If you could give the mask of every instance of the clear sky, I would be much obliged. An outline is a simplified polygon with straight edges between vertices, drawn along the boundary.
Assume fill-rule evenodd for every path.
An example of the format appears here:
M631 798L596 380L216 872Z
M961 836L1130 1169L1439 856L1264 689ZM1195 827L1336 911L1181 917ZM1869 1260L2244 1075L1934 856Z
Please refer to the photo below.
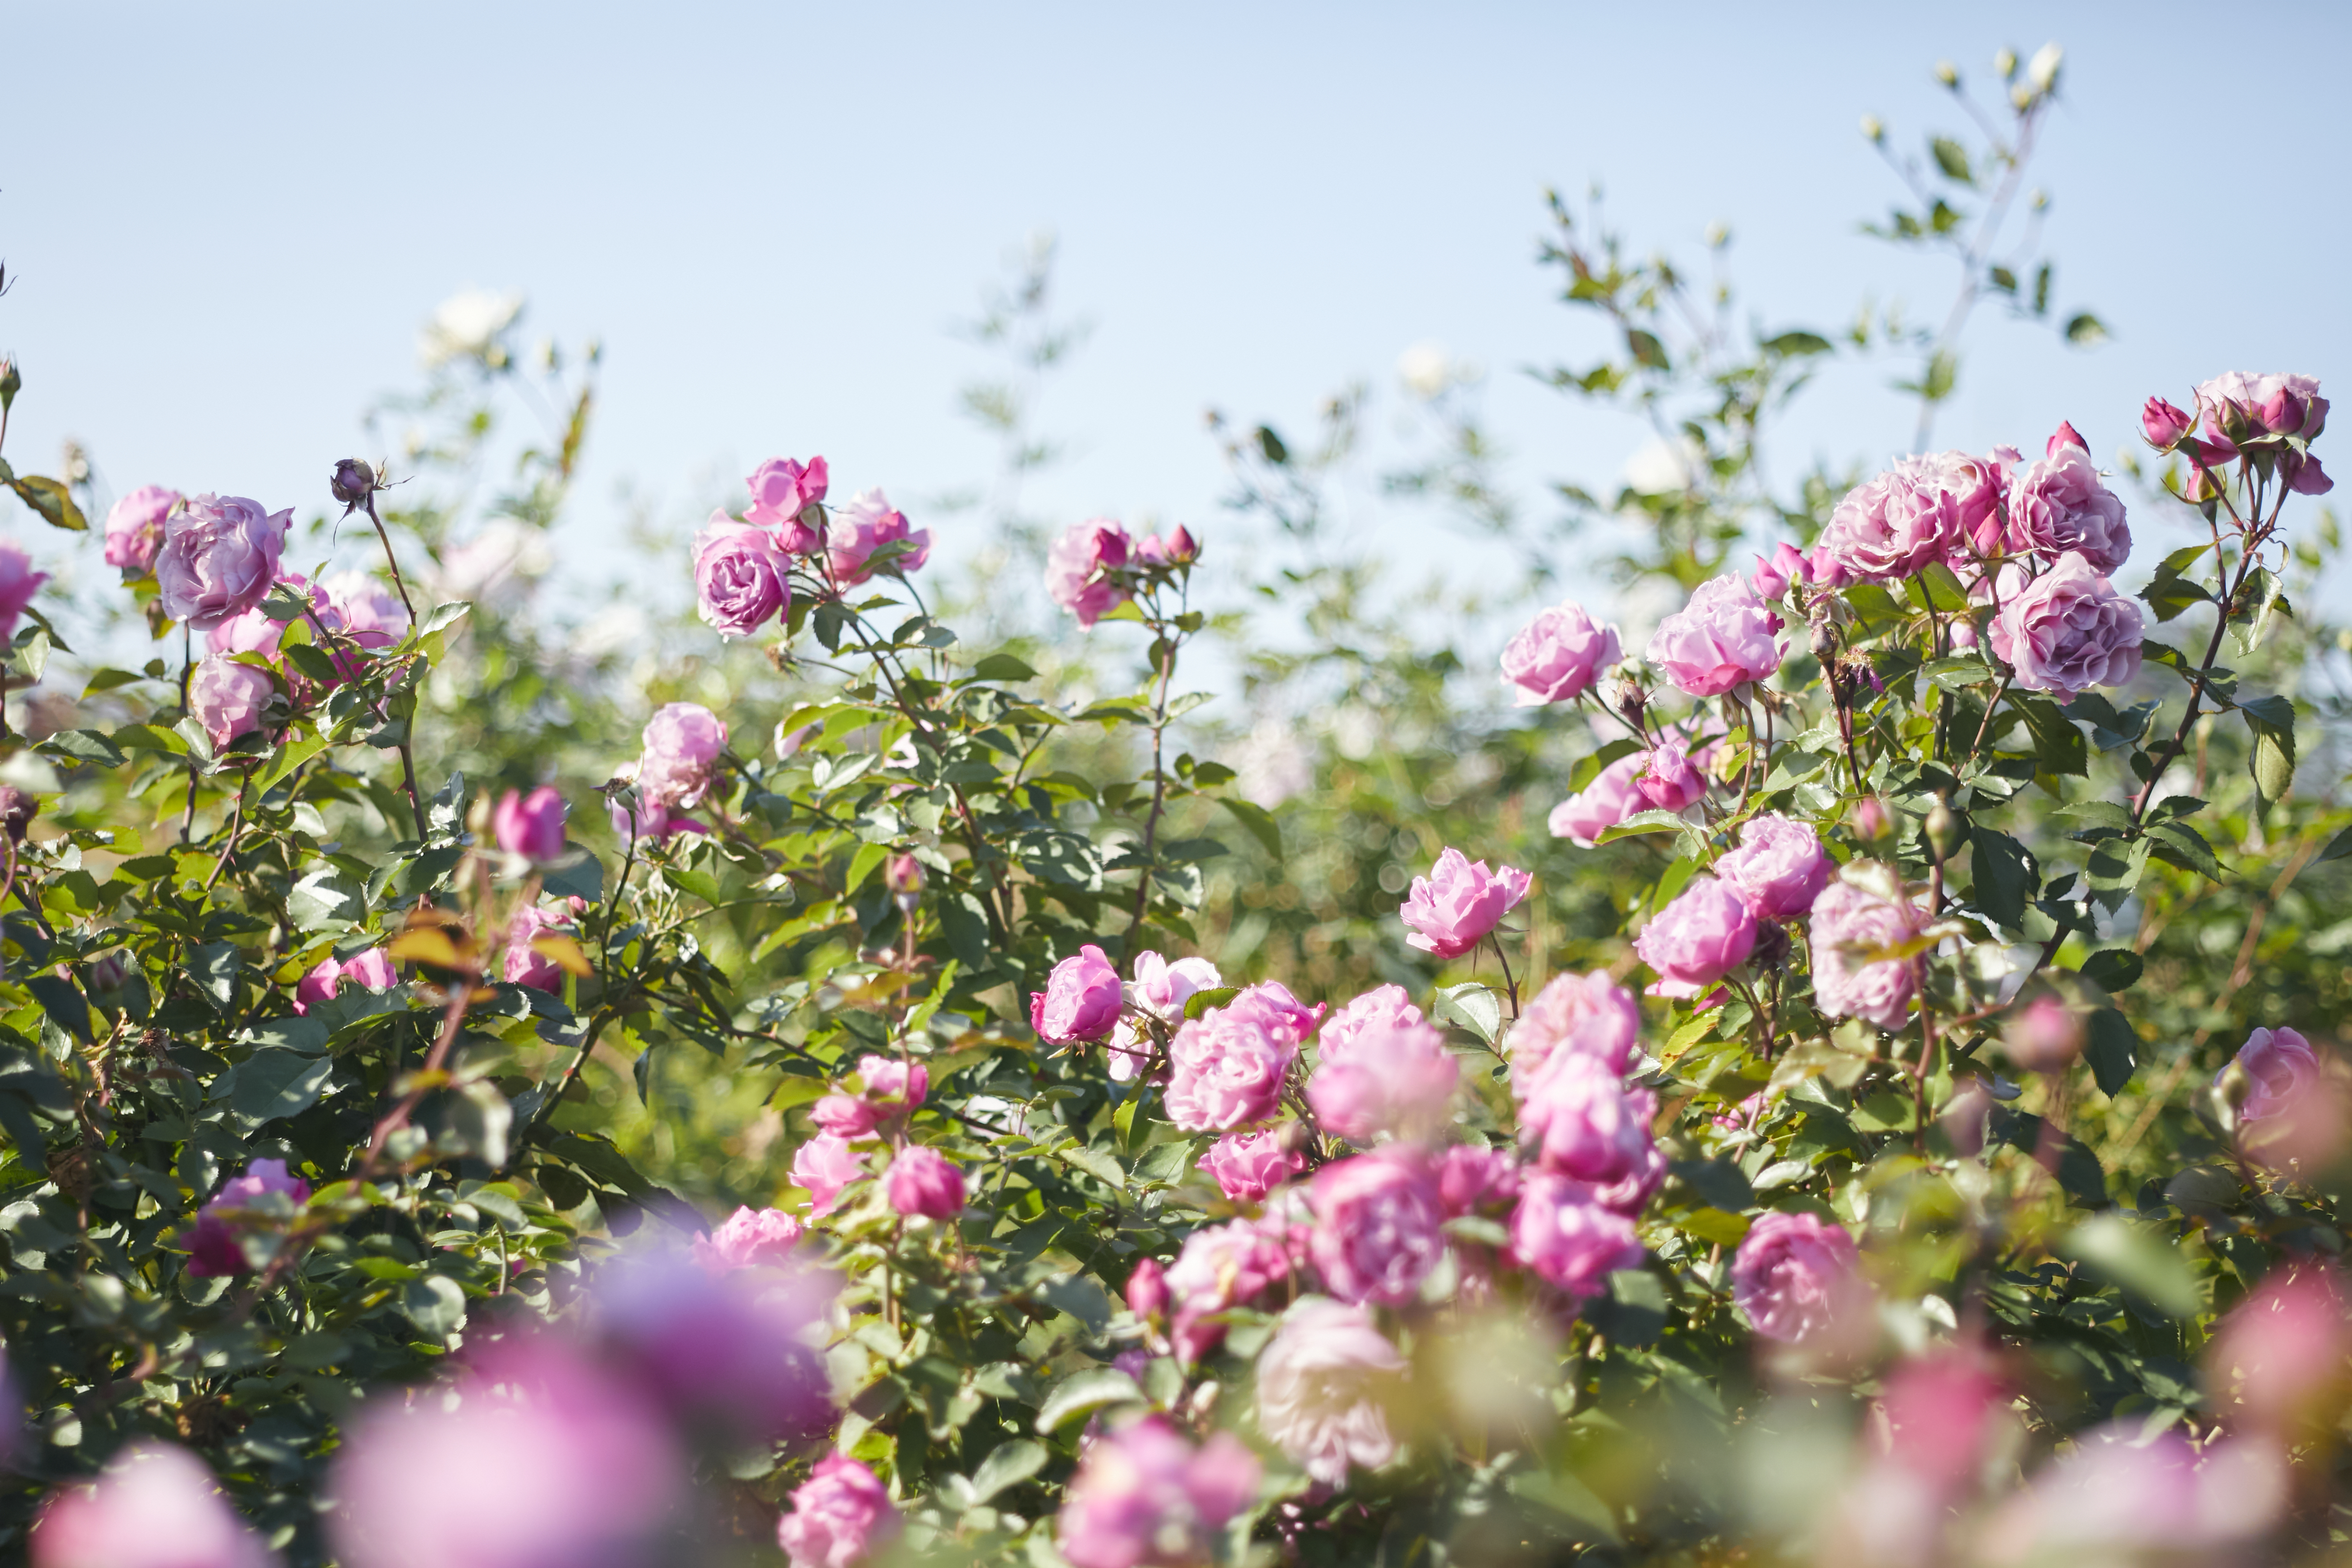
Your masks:
M1564 476L1610 482L1637 436L1530 384L1518 369L1587 347L1533 261L1544 185L1605 181L1615 216L1640 240L1696 254L1707 224L1727 222L1746 300L1773 325L1840 325L1869 290L1939 310L1949 280L1855 235L1896 193L1855 127L1874 110L1903 144L1956 119L1927 71L1942 57L1981 77L1996 47L2065 44L2063 98L2042 163L2062 307L2095 307L2116 337L2090 354L1988 318L1944 439L2031 446L2071 416L2103 458L2122 446L2142 397L2233 366L2341 374L2352 337L2344 289L2347 13L2284 4L2240 26L2191 5L101 5L0 3L10 89L0 110L0 252L17 285L0 304L0 349L15 349L27 376L7 455L31 469L79 436L117 490L149 480L315 508L371 397L413 379L418 322L461 285L525 291L529 331L606 344L603 400L573 549L615 571L622 480L684 512L767 454L824 451L842 487L884 484L905 508L985 477L991 456L954 404L982 359L948 330L1025 234L1049 226L1062 240L1062 300L1097 331L1042 412L1076 452L1042 498L1052 510L1215 522L1223 479L1202 408L1304 425L1321 395L1357 375L1391 388L1399 351L1428 339L1489 367L1486 406L1525 490ZM1877 456L1906 445L1911 416L1874 366L1833 374L1792 456ZM31 517L0 503L0 527L52 550Z

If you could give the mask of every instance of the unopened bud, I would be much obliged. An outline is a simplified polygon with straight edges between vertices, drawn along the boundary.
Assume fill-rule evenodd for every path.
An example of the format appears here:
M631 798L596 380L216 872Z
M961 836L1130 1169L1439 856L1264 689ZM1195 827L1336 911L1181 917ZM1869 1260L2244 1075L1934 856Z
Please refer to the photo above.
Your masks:
M1925 824L1926 836L1939 859L1948 858L1960 847L1962 837L1959 821L1946 801L1939 798L1927 815Z
M910 904L922 893L926 881L925 871L920 864L909 851L892 858L886 865L884 874L886 886L904 904Z
M1166 540L1166 548L1170 561L1174 563L1187 563L1196 559L1199 552L1198 543L1181 523Z
M1957 89L1959 84L1959 75L1953 62L1946 60L1938 62L1935 68L1935 79L1947 89Z
M1874 115L1866 115L1862 118L1860 124L1862 132L1869 142L1876 144L1884 140L1885 129L1883 122Z
M368 464L359 459L348 458L338 461L331 480L331 489L333 498L350 509L366 504L377 484L377 474Z
M1162 1267L1154 1259L1148 1257L1139 1260L1131 1271L1124 1292L1129 1309L1139 1317L1148 1320L1161 1314L1171 1300Z
M2252 1093L2255 1086L2252 1078L2241 1060L2233 1058L2214 1079L2210 1093L2217 1119L2225 1131L2235 1131L2242 1109Z
M2023 84L2016 84L2011 87L2010 95L2013 107L2021 111L2032 107L2036 95L2031 88Z
M1646 705L1646 693L1634 680L1627 679L1621 682L1617 691L1617 706L1627 721L1639 730Z
M1882 804L1874 796L1865 796L1854 804L1849 814L1849 825L1858 837L1867 839L1875 839L1886 832L1889 825L1887 814Z
M2012 49L2003 47L1994 57L1993 67L1997 75L2005 81L2014 75L2018 63L2017 56Z
M2150 445L2160 450L2168 450L2177 445L2193 426L2194 421L2191 416L2160 396L2150 396L2144 405L2142 419L2144 434Z
M2063 49L2054 40L2044 45L2029 62L2027 68L2028 80L2037 93L2047 94L2054 89L2063 60Z
M33 795L12 785L0 785L0 826L13 841L22 843L26 837L29 824L38 808L38 802Z
M11 355L0 355L0 412L7 411L22 384L21 374Z

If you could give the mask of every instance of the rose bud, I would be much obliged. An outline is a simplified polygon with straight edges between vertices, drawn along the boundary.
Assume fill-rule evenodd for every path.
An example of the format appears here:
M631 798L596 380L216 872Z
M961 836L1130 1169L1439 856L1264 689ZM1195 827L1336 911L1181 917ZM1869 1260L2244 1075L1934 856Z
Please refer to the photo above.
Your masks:
M2144 405L2142 419L2144 434L2150 444L2159 449L2168 449L2175 446L2189 433L2194 422L2190 416L2160 396L2151 396Z
M910 912L926 885L925 874L921 865L910 852L896 856L885 864L884 877L886 886L895 896L903 910Z
M2079 1056L2087 1037L2083 1018L2060 997L2046 993L2033 997L2010 1016L2004 1030L2002 1046L2011 1059L2028 1070L2048 1073L2061 1072Z
M331 479L331 490L334 499L352 509L366 504L378 482L377 475L368 464L359 459L348 458L338 461Z
M2089 450L2087 442L2074 428L2069 421L2062 421L2061 425L2049 439L2045 450L2045 457L2055 457L2063 447L2071 446L2085 452Z

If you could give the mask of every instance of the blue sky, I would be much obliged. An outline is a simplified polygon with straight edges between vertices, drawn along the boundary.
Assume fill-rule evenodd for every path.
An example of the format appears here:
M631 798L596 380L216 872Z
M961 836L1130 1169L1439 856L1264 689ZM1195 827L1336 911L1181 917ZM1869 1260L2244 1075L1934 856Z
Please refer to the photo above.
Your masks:
M767 454L824 451L842 487L884 484L905 508L985 478L992 457L954 405L982 360L948 330L1028 232L1060 235L1062 300L1097 331L1042 411L1076 455L1040 491L1048 510L1216 522L1223 477L1202 408L1302 426L1319 397L1352 376L1391 389L1399 351L1429 339L1489 368L1485 405L1525 491L1558 477L1610 481L1639 435L1531 384L1518 368L1590 348L1532 260L1545 185L1605 181L1613 215L1636 239L1696 256L1706 225L1727 222L1744 298L1773 325L1840 325L1866 291L1940 310L1948 278L1855 235L1896 193L1855 127L1875 110L1900 143L1956 120L1927 72L1940 57L1982 77L1997 47L2065 44L2063 98L2042 164L2062 305L2096 308L2116 338L2090 354L1999 320L1981 321L1944 440L2032 446L2070 416L2105 458L2124 442L2141 398L2232 366L2336 374L2352 339L2342 288L2348 127L2336 102L2347 27L2341 11L2282 5L2254 27L2215 27L2210 8L1990 5L1628 7L1565 5L811 6L6 5L0 24L14 67L0 151L0 250L17 286L0 304L0 342L26 368L6 455L29 470L79 436L117 489L152 480L313 508L375 394L414 380L416 327L437 301L465 284L527 293L528 332L604 340L603 406L572 550L616 574L622 481L682 514ZM1876 365L1834 372L1784 458L1880 456L1906 445L1911 416ZM21 510L0 525L52 551Z

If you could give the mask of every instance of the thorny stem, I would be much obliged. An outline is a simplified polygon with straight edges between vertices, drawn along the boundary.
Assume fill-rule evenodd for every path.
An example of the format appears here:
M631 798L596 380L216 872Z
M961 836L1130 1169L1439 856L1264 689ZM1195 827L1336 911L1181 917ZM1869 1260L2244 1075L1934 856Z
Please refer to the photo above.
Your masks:
M1511 1008L1511 1016L1514 1023L1517 1022L1521 1013L1518 991L1506 952L1497 931L1490 931L1488 935L1500 962Z
M205 894L209 895L220 879L233 857L241 829L252 774L249 770L240 774L237 796L222 852L205 885Z
M385 527L377 512L373 491L365 500L365 510L379 536L396 590L408 615L412 629L417 625L418 617L407 590Z
M1167 784L1163 763L1163 745L1167 722L1168 696L1181 637L1170 638L1165 621L1151 622L1160 668L1152 725L1152 756L1153 796L1141 846L1141 865L1127 936L1132 938L1142 925L1148 903L1157 831L1164 806ZM1131 940L1125 942L1120 967L1131 973L1135 944Z

